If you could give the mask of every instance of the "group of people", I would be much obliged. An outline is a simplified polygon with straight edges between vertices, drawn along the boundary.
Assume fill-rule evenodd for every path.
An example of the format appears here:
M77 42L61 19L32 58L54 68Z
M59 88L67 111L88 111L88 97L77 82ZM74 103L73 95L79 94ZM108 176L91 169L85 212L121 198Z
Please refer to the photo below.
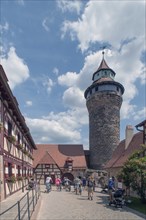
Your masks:
M86 189L88 193L88 200L93 200L93 193L95 190L95 181L93 177L91 176L87 177L89 178L83 177L78 176L78 177L75 178L74 181L69 180L67 177L64 177L61 181L61 178L60 177L56 177L55 181L56 189L59 191L61 191L63 187L66 191L71 191L71 185L75 186L74 187L74 191L76 195L77 194L81 195L83 190L85 190ZM47 192L50 192L51 190L51 186L53 182L52 178L49 175L46 179L46 188Z

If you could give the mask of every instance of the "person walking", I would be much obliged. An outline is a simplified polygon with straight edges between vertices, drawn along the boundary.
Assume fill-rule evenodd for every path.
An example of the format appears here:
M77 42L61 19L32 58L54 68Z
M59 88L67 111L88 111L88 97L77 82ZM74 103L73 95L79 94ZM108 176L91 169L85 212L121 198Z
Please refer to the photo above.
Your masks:
M66 191L71 191L71 181L67 178L69 177L65 177L64 180L64 186Z
M113 201L113 193L115 190L115 179L113 176L109 178L108 185L109 201L109 203L110 205Z
M85 190L86 186L86 177L83 177L82 182L83 190Z
M49 175L46 179L46 191L49 192L51 191L51 183L53 182L51 177Z
M80 177L76 177L74 180L74 189L76 196L79 192L80 195L82 192L82 187L81 189L82 185L82 182Z
M88 179L87 183L88 191L88 200L93 200L93 193L94 183L94 179L91 175Z
M55 183L57 190L61 191L61 180L58 176L55 180Z

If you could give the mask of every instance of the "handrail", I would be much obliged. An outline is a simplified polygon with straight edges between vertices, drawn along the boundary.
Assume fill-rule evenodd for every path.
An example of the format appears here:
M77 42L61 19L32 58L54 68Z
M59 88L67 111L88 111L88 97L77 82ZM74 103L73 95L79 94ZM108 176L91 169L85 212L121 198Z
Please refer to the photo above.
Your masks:
M17 202L9 208L4 211L1 213L0 212L0 217L2 215L11 209L15 206L16 206L18 202Z
M31 190L26 193L23 197L10 207L1 213L0 214L0 219L3 214L3 219L7 219L5 215L11 216L11 220L17 220L15 219L21 220L25 218L23 217L27 217L28 220L30 220L31 216L34 211L35 207L40 196L40 188L38 184L37 187L37 188ZM17 209L14 211L16 212L12 211L12 209L17 206ZM13 216L14 214L15 212L15 217ZM32 194L31 192L32 190Z

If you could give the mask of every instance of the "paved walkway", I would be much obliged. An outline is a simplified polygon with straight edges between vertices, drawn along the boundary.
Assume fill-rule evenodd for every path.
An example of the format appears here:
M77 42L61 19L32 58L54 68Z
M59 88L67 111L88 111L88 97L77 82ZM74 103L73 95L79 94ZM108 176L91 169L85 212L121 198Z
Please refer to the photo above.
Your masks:
M48 194L44 192L44 188L41 189L42 193L41 194L41 200L40 207L38 208L34 218L31 219L36 220L89 220L141 220L146 219L146 216L138 214L138 213L126 207L122 208L117 208L108 206L108 196L105 194L99 193L101 189L97 189L95 193L94 192L94 197L93 201L89 201L87 198L87 191L85 191L80 195L75 195L72 188L72 192L67 192L64 190L60 192L58 190L57 192L55 187L53 187L52 191Z

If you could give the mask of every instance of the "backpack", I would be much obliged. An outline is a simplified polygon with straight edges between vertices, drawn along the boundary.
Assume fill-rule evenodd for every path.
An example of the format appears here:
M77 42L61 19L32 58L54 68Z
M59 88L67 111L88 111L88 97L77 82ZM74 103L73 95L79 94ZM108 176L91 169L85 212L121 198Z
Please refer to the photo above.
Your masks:
M88 182L88 187L93 187L93 183L90 179Z
M108 187L108 189L113 189L114 183L112 180L109 180Z

